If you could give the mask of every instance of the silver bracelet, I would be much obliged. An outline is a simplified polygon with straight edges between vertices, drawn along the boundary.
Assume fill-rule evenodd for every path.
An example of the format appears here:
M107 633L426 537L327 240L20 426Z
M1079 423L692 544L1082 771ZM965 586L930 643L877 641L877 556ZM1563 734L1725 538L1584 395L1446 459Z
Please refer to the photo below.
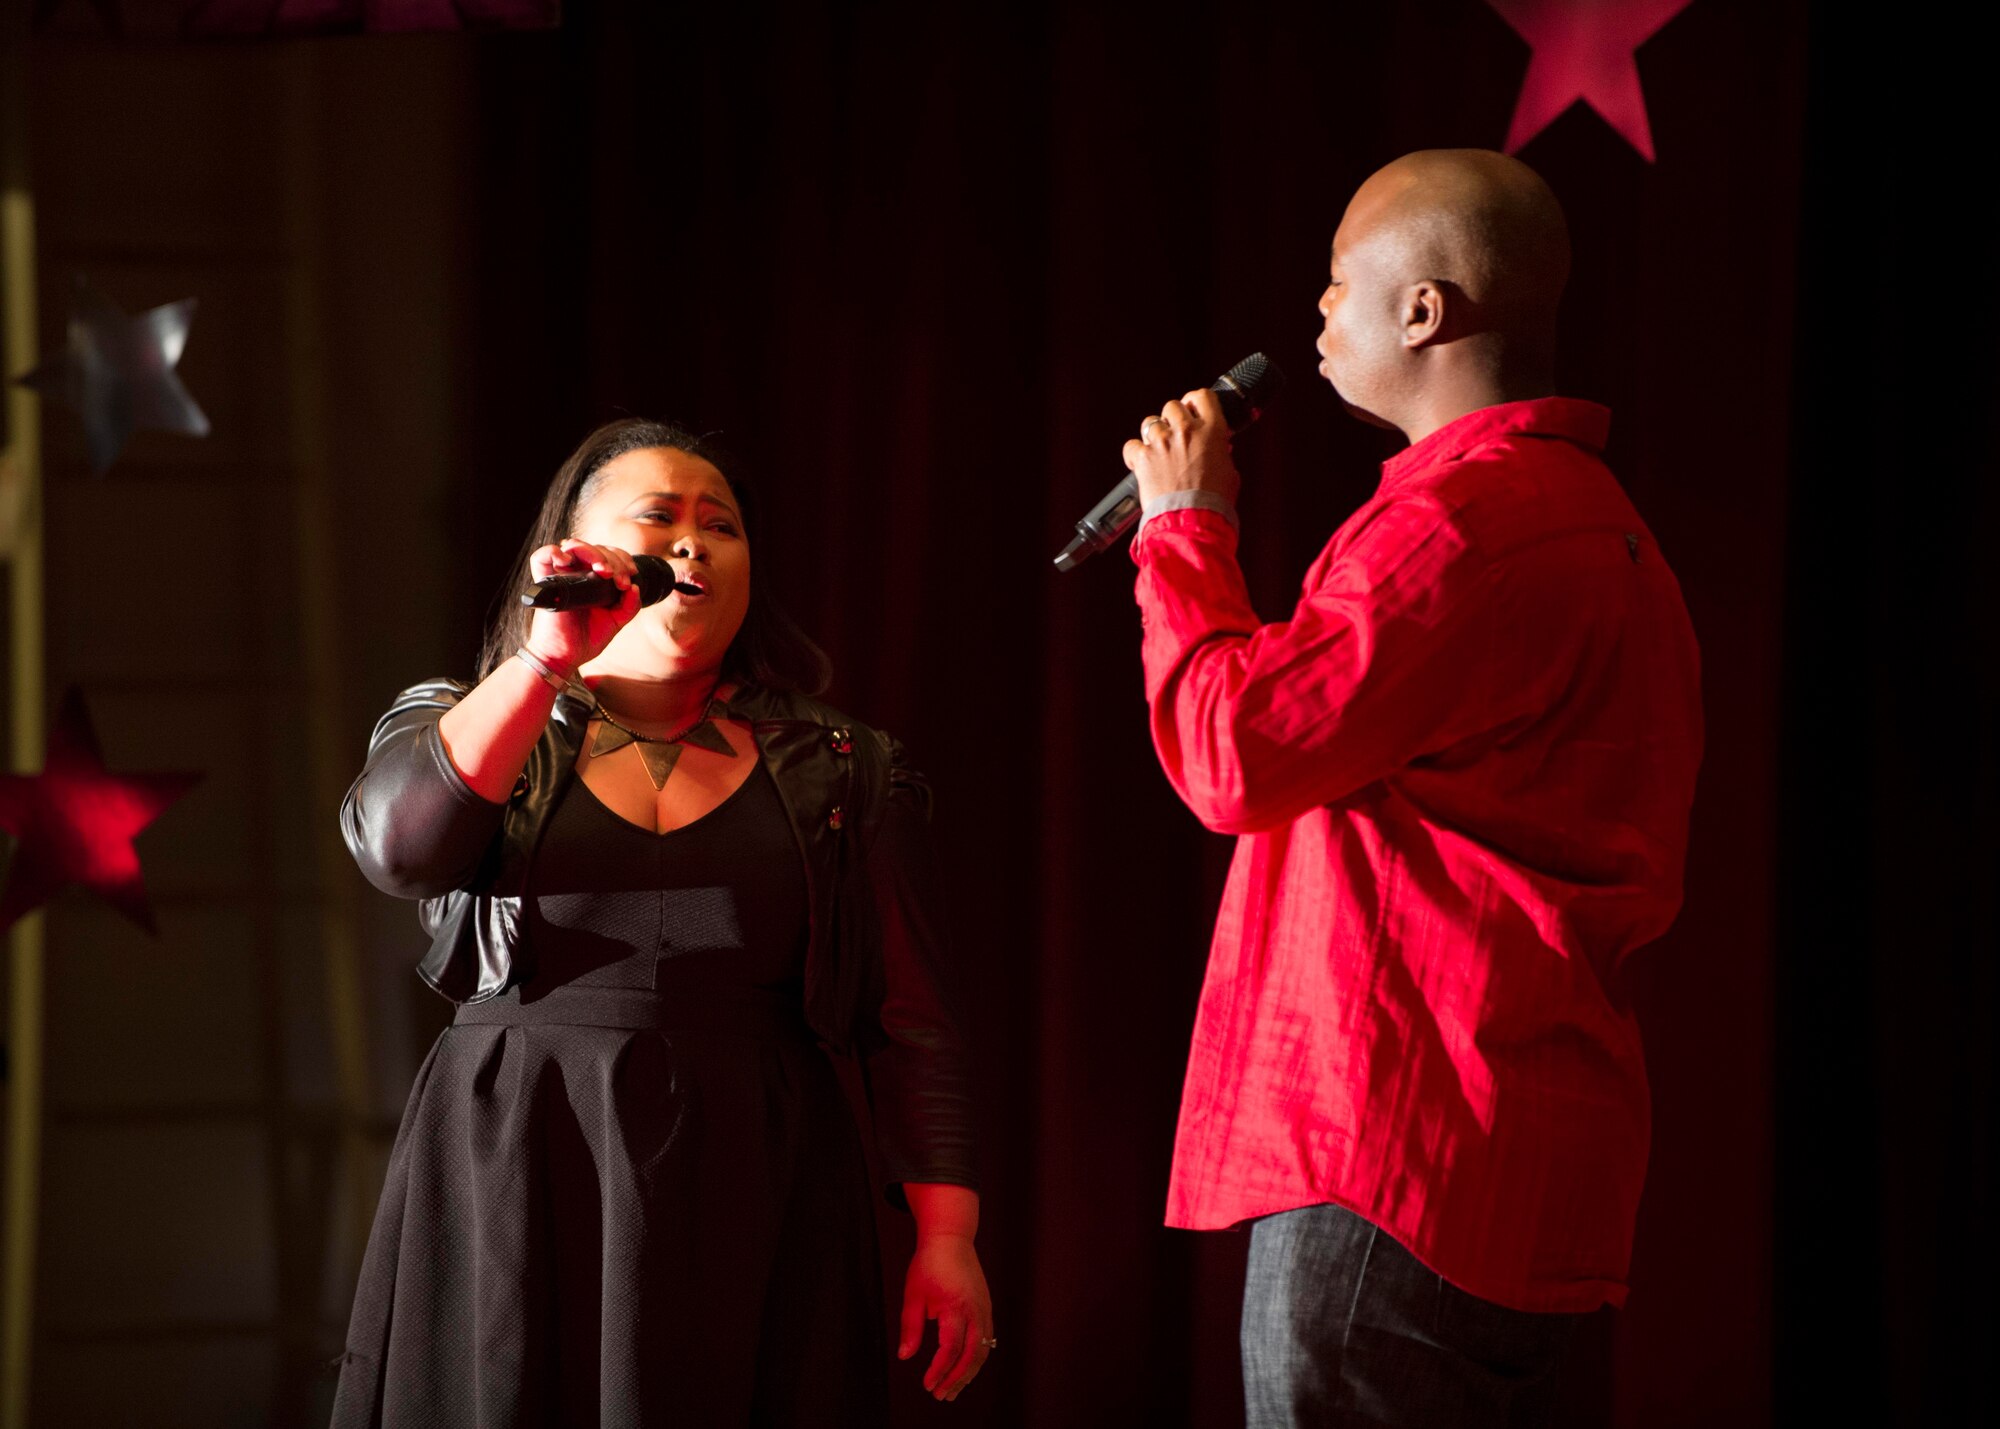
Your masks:
M531 668L537 676L559 694L567 691L569 680L560 675L545 662L523 646L515 652L516 656Z

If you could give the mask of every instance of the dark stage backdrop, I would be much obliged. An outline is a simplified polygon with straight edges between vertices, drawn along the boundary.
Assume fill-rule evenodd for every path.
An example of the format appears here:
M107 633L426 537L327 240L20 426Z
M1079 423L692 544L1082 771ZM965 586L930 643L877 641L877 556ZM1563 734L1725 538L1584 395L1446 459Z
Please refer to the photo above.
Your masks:
M1142 415L1260 346L1292 370L1294 389L1238 451L1246 473L1244 562L1261 612L1282 615L1312 554L1372 486L1385 439L1346 418L1314 373L1315 301L1344 199L1373 168L1412 148L1501 142L1529 50L1482 0L1413 0L1388 6L732 6L571 4L563 33L482 42L472 313L451 550L466 566L462 656L546 476L588 425L619 412L663 413L721 433L771 498L758 567L836 657L836 701L900 734L934 779L984 1111L985 1245L1004 1344L985 1384L951 1411L959 1423L1227 1425L1240 1417L1233 1335L1244 1239L1168 1231L1159 1223L1183 1058L1228 841L1205 834L1169 794L1145 737L1129 563L1109 556L1066 578L1047 566L1072 520L1119 473L1118 446ZM1697 0L1639 52L1659 162L1650 166L1588 109L1574 108L1525 150L1569 208L1578 257L1566 318L1565 389L1615 409L1610 457L1681 575L1705 653L1712 734L1697 810L1685 916L1638 964L1658 1116L1629 1311L1598 1328L1585 1398L1627 1424L1761 1424L1771 1412L1772 1022L1779 669L1805 52L1802 5Z
M1776 1371L1780 1422L1946 1425L1986 1416L1996 1342L1994 1201L1996 888L2000 885L2000 568L1990 548L2000 517L1995 411L2000 411L2000 294L1985 273L1995 126L1989 54L1934 28L1928 15L1890 18L1821 6L1811 38L1793 473L1786 568L1786 640L1777 1019Z

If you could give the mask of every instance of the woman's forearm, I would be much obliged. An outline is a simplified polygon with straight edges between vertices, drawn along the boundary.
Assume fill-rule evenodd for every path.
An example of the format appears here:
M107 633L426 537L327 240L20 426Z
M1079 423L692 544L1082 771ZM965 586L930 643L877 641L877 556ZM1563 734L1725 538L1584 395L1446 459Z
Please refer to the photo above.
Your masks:
M904 1183L903 1191L917 1223L919 1241L925 1241L940 1237L959 1237L971 1242L976 1235L979 1219L979 1198L977 1192L968 1187L946 1183Z
M439 735L451 763L472 790L488 800L498 804L507 800L545 728L556 698L555 689L521 659L507 659L440 718Z

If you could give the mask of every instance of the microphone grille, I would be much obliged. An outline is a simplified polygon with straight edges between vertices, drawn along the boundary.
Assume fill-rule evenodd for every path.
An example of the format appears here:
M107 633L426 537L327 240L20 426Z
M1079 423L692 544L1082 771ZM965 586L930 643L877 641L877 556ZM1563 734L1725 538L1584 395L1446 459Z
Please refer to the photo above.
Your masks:
M1238 363L1214 383L1225 416L1232 430L1239 430L1254 421L1283 388L1285 380L1282 370L1264 353L1257 351Z

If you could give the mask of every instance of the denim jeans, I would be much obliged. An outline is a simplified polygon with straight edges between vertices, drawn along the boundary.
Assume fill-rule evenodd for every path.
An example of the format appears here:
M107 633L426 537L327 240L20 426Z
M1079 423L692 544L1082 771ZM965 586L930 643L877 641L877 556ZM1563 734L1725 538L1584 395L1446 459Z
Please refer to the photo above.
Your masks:
M1580 1315L1527 1313L1496 1305L1452 1286L1370 1222L1336 1205L1317 1205L1261 1218L1253 1224L1241 1329L1248 1429L1304 1429L1308 1426L1393 1426L1397 1429L1518 1429L1544 1423L1552 1408L1557 1368Z

